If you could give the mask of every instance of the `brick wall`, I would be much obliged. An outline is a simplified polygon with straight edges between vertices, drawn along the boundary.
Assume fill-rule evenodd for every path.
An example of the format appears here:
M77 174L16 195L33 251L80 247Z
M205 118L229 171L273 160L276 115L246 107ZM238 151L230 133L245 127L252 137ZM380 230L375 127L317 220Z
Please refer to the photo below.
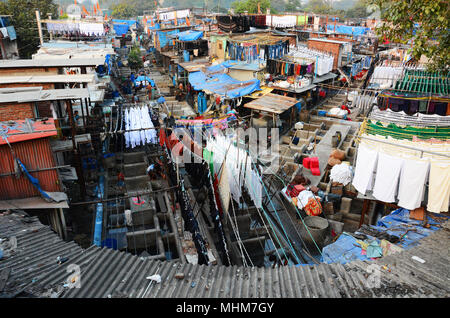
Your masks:
M32 104L30 103L24 103L20 104L1 104L0 107L0 122L2 121L15 120L23 120L27 118L34 118L34 114Z
M308 48L324 52L331 53L334 57L333 69L337 69L338 65L339 53L341 44L337 43L325 42L321 41L317 41L313 39L309 39L308 42Z

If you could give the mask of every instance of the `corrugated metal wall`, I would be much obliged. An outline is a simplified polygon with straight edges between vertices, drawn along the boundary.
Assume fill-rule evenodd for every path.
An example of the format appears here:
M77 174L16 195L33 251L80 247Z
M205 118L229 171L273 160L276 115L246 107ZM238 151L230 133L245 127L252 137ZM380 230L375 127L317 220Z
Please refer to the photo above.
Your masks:
M12 146L16 155L22 162L28 170L34 170L52 167L56 166L49 142L48 137L29 141L13 143ZM14 176L0 177L0 200L28 198L29 197L40 196L39 192L22 173L18 179ZM57 192L61 191L58 179L57 171L55 169L31 173L32 176L38 179L43 190L51 192ZM0 146L0 174L14 173L14 162L12 154L8 145Z

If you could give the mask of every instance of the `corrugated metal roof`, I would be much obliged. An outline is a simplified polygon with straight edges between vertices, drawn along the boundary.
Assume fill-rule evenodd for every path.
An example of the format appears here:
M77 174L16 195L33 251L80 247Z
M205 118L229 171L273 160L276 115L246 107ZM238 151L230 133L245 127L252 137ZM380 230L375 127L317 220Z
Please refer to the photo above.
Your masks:
M244 105L244 107L260 111L264 111L270 113L280 114L289 109L293 106L298 102L295 98L279 95L277 94L269 93Z
M88 297L199 298L213 297L218 298L239 298L244 297L255 298L322 297L450 297L450 274L448 270L450 255L448 248L450 241L450 222L443 224L443 228L422 240L418 246L371 262L365 261L352 262L347 264L323 264L312 266L268 268L246 268L234 266L204 266L149 260L133 255L104 248L92 247L83 251L73 243L63 242L46 227L35 221L26 223L18 216L0 216L0 232L17 238L18 253L12 258L0 261L0 272L7 268L12 269L5 288L1 293L13 294L23 290L32 295L43 297L58 296L67 298L78 297ZM80 278L81 288L68 289L63 286L69 275L66 269L71 264L78 264L81 270ZM381 272L380 288L368 288L366 284L367 278L370 274L366 267L373 264L378 265ZM162 283L151 282L145 278L157 273L161 275ZM56 262L56 256L70 257L68 261L60 266ZM424 264L412 260L411 256L417 256L425 260ZM175 278L176 273L183 273L185 278L179 279Z
M32 176L38 179L41 187L44 191L53 192L60 192L61 188L59 182L58 174L56 169L42 170L55 167L56 163L51 150L48 138L42 138L29 141L14 143L12 146L16 157L20 159ZM16 170L13 157L8 145L4 145L0 147L0 175L5 174L12 174L14 175L0 177L0 199L4 200L19 199L40 196L39 192L30 181L22 172L18 178L14 174Z
M8 140L10 144L18 142L36 139L53 136L57 135L55 124L53 118L49 118L47 121L37 120L39 121L34 121L30 119L22 120L18 120L6 122L0 122L0 145L6 145Z

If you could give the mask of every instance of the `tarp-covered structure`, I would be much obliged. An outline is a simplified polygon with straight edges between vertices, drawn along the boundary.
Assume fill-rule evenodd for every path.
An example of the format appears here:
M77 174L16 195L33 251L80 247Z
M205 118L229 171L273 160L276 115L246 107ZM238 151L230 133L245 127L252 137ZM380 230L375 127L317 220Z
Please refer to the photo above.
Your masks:
M142 84L144 86L148 86L146 85L151 84L153 88L155 85L154 81L147 76L141 75L137 77L134 82L135 86L140 86Z
M122 36L122 35L127 33L130 28L130 26L134 25L138 22L135 20L123 20L113 19L113 26L114 30L118 36Z
M176 30L168 31L157 31L157 34L159 41L160 48L162 48L168 45L170 46L171 41L168 37L179 33L181 32L177 29Z
M238 61L226 61L220 64L208 67L205 72L200 71L191 73L189 75L189 82L195 90L199 91L203 90L208 94L217 94L226 98L238 98L252 93L257 90L260 90L260 81L257 79L246 81L240 81L235 79L224 73L225 69L238 64Z
M187 30L189 31L179 32L179 33L175 35L181 41L195 41L202 38L203 36L203 31Z
M328 24L327 26L327 30L331 31L335 31L336 33L354 35L363 35L370 31L370 28L358 26L337 25L332 24Z
M439 214L429 213L427 216L427 220L430 227L426 228L422 226L423 221L410 219L410 211L406 209L401 208L394 211L390 214L382 218L378 221L376 226L370 224L369 228L378 232L383 232L391 236L395 236L401 239L395 245L403 249L408 249L418 244L420 240L428 236L440 228L438 219L445 221L448 217ZM339 263L344 264L356 260L370 260L372 255L370 250L365 250L361 247L358 239L351 235L345 232L332 244L328 245L323 248L321 261L327 263ZM368 243L372 241L372 247L380 246L381 241L377 238L366 234L368 238L366 241ZM356 230L355 234L362 233Z

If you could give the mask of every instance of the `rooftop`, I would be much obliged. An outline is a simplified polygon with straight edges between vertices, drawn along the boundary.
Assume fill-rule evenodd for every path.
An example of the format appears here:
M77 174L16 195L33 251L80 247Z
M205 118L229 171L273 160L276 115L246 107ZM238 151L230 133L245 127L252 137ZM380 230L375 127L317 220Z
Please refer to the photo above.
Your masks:
M189 298L225 297L232 298L249 297L253 298L322 297L344 298L355 297L450 297L450 275L447 264L450 260L450 253L442 253L442 247L450 244L450 222L444 223L442 229L421 240L419 245L374 261L355 261L345 264L327 264L299 266L286 266L274 268L246 268L235 266L204 266L151 260L115 250L93 246L84 250L73 242L64 242L48 227L41 224L36 217L29 217L24 212L15 211L8 215L0 215L0 231L4 239L0 243L5 255L0 261L0 296L11 297L22 295L41 297L52 297L75 298L85 297L104 298L110 297L133 298ZM368 268L372 263L381 267L380 288L370 288L366 285ZM83 274L81 278L81 288L69 288L67 284L68 276L68 266L77 264ZM145 278L155 274L161 275L161 283L157 284ZM412 255L424 259L425 264L412 260ZM57 257L67 258L66 262L58 264ZM183 278L175 278L176 273L182 273Z
M7 144L5 137L9 141L7 142L12 143L36 139L53 136L57 135L57 133L53 117L44 122L40 120L36 121L30 119L22 120L18 120L6 122L0 122L0 145L4 145Z

